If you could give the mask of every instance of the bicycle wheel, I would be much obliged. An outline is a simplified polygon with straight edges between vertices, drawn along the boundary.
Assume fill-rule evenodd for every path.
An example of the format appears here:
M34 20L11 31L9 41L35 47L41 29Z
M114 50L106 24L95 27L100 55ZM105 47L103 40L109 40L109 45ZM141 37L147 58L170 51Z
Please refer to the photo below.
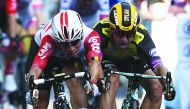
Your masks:
M25 100L25 96L27 88L26 89L25 75L24 70L25 72L24 67L25 69L25 64L24 57L22 60L21 57L19 57L18 60L17 75L16 74L17 78L19 78L17 83L19 88L17 96L18 100L18 105L22 106L21 107L21 109L27 109L26 101Z
M55 100L53 104L53 109L70 109L69 103L65 102L60 103L56 103Z
M61 105L60 109L70 109L69 103L65 102L64 102L62 103L61 104Z
M58 109L58 106L54 100L53 105L53 109Z
M139 101L135 100L134 99L131 103L131 105L130 109L139 109Z
M121 109L139 109L139 101L137 100L127 101L129 100L124 99L122 105Z

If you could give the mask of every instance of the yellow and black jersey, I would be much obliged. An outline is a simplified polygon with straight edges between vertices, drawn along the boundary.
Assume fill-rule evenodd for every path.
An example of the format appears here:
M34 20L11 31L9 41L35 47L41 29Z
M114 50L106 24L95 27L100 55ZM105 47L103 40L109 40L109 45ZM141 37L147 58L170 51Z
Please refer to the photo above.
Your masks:
M129 46L127 50L119 49L119 50L114 47L114 42L113 44L112 38L110 32L110 26L109 19L107 18L105 18L100 21L94 26L94 30L98 32L101 37L101 48L103 52L103 55L109 57L114 60L121 60L125 58L131 57L132 56L136 56L140 55L144 57L148 64L150 64L152 68L153 68L161 62L160 57L157 52L155 46L155 45L148 32L146 28L141 24L140 23L137 29L136 34L132 41L132 42Z

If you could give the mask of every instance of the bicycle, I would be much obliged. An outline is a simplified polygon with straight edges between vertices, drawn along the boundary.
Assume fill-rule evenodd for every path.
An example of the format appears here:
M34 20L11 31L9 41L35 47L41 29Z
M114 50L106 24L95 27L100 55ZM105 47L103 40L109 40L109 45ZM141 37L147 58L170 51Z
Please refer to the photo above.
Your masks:
M168 71L166 76L160 76L148 75L136 73L123 72L117 71L113 71L112 68L115 67L114 65L108 62L102 62L103 66L106 70L106 76L104 80L105 82L105 87L108 88L110 76L113 74L115 74L123 76L127 78L128 80L127 92L126 96L123 101L121 109L140 109L140 103L138 99L138 90L140 83L138 82L142 79L159 79L166 80L166 96L170 96L168 95L172 92L170 91L171 77L171 73L169 72Z

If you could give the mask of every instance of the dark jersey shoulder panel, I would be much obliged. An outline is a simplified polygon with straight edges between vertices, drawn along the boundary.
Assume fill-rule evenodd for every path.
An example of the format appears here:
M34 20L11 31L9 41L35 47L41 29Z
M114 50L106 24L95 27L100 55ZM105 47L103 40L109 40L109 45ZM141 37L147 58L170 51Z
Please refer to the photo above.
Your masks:
M137 45L138 52L142 55L146 57L145 58L148 62L152 62L151 61L156 59L160 59L160 57L157 52L156 49L156 47L146 28L145 28L141 23L137 29L136 35L134 39L133 38L133 42Z
M101 47L102 49L106 49L109 41L111 39L109 31L110 31L110 27L108 18L109 17L105 18L100 21L96 24L95 23L94 29L97 33L98 32L101 38Z

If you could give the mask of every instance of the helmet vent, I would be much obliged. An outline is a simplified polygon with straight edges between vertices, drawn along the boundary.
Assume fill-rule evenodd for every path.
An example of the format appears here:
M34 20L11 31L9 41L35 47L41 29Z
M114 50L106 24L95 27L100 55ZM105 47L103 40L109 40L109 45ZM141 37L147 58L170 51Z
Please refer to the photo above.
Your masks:
M66 28L66 26L64 26L64 33L67 40L68 38L68 32Z
M60 33L58 31L58 35L61 40L63 40L63 39Z
M71 39L73 39L74 33L74 29L72 29L71 35Z
M80 31L74 36L77 37L79 35Z

